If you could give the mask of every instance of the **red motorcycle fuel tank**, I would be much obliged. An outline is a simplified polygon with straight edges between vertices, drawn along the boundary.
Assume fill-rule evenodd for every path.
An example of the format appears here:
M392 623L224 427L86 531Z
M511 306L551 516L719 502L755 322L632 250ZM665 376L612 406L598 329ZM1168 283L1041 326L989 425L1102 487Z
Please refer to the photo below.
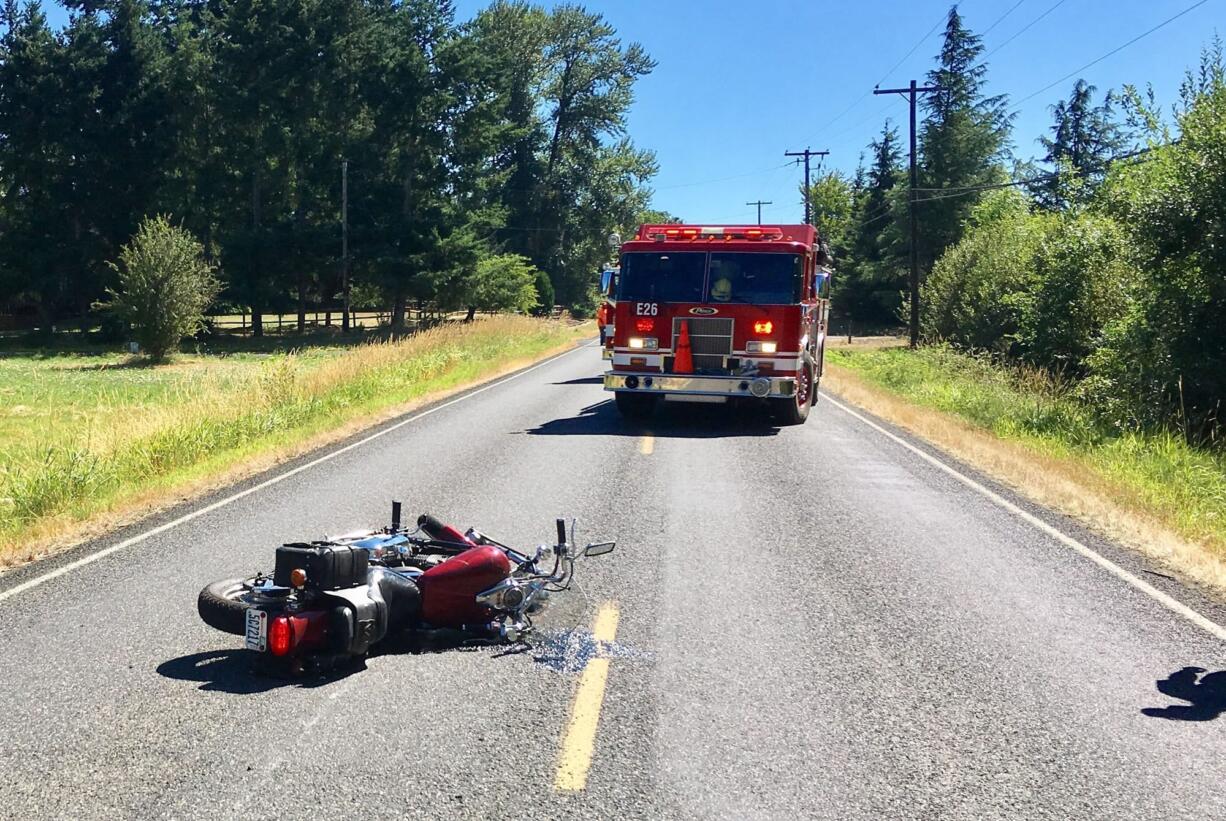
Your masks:
M456 627L466 624L478 624L490 621L494 614L492 610L476 602L476 596L509 576L511 572L511 563L503 551L491 544L467 550L425 571L417 580L422 598L422 618L430 624L439 627Z

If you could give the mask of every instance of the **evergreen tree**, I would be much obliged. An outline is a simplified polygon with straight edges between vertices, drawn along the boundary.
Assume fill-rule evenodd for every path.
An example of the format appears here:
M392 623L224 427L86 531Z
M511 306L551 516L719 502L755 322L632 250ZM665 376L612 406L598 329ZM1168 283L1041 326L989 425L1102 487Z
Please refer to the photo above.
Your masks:
M1085 202L1101 182L1105 174L1108 160L1123 149L1125 139L1114 117L1112 96L1109 92L1098 106L1092 104L1095 87L1080 79L1075 84L1068 99L1057 103L1052 108L1054 122L1051 128L1052 136L1039 139L1046 151L1044 162L1054 170L1032 187L1032 193L1042 206L1051 210L1062 210L1074 202Z
M71 261L66 258L66 247L71 235L65 200L71 189L69 134L65 117L64 75L60 68L63 61L63 44L54 36L38 3L31 2L21 7L15 0L7 0L3 12L4 35L0 42L0 158L4 228L0 235L0 288L13 306L32 305L40 311L45 328L55 321L73 289Z
M873 165L861 173L863 180L856 201L854 223L851 227L847 248L836 262L838 275L833 297L835 312L864 326L885 326L895 322L900 304L899 294L906 288L905 259L897 253L903 242L893 218L903 177L898 130L887 120L879 138L869 144Z
M919 179L917 244L922 271L928 271L935 260L961 237L963 223L977 200L974 188L1003 180L1000 164L1007 146L1010 121L1004 96L985 96L983 91L987 68L979 59L983 49L981 38L965 28L956 6L950 9L936 68L927 75L928 84L940 89L923 97L925 115L919 136Z

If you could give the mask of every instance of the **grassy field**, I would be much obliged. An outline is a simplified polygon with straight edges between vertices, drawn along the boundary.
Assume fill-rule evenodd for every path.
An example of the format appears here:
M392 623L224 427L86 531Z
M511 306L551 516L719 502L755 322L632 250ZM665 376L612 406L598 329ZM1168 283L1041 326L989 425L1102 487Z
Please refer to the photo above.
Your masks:
M497 317L466 324L449 324L397 341L373 342L350 347L326 344L291 352L233 352L220 355L181 354L165 366L151 367L110 352L0 355L0 564L24 560L92 518L156 503L251 460L286 452L342 427L494 373L569 344L591 328L520 317Z
M1039 371L1007 368L942 347L908 348L867 346L828 350L835 390L868 389L870 396L850 398L871 403L876 392L879 407L869 409L915 430L960 455L998 475L1056 508L1081 516L1121 539L1154 554L1177 569L1221 589L1226 589L1226 454L1190 447L1181 437L1164 432L1122 431L1103 424L1061 384ZM902 399L908 407L939 411L923 421L888 399ZM984 440L971 442L974 433L985 434ZM1160 531L1170 531L1179 545ZM1002 445L994 448L987 438Z

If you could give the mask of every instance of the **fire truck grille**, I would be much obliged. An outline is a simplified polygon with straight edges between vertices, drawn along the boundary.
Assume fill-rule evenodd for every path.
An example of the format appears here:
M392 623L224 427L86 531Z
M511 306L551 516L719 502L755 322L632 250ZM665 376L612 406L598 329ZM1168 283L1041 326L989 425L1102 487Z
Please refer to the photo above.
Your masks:
M674 317L673 322L673 350L676 351L682 322L688 322L691 350L696 371L722 371L725 366L725 357L732 354L733 320L729 318L695 317Z

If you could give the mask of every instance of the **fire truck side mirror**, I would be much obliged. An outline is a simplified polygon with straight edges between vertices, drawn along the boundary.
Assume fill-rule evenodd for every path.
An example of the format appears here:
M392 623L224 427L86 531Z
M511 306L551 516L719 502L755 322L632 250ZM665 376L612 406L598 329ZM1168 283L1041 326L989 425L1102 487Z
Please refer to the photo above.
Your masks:
M612 283L613 273L611 270L605 270L601 272L600 289L601 294L606 295L610 294L610 288Z

